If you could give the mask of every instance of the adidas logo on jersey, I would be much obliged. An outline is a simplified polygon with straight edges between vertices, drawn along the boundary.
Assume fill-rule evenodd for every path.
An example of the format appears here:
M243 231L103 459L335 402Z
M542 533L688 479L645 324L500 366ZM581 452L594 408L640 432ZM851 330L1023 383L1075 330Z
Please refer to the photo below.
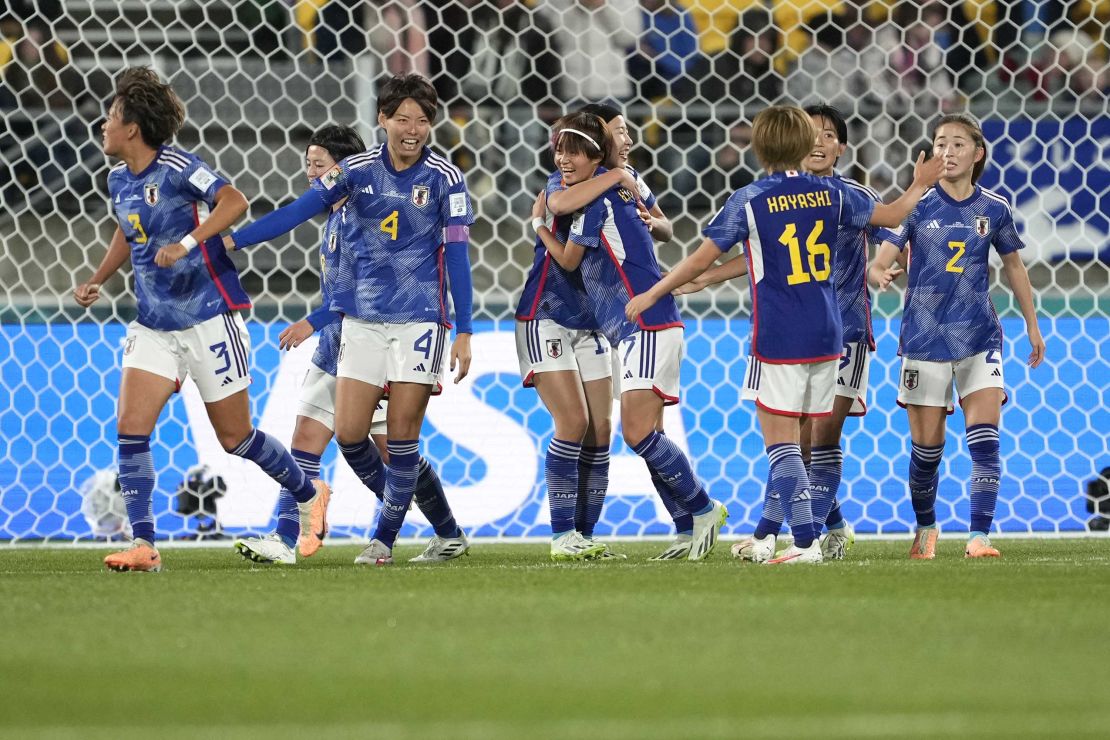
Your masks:
M427 372L423 363L421 363L414 367L413 370L415 372Z
M929 229L938 229L942 228L939 220L934 220L927 222L924 226L924 228Z
M225 386L232 383L233 381L229 376L225 376L221 384L221 386Z

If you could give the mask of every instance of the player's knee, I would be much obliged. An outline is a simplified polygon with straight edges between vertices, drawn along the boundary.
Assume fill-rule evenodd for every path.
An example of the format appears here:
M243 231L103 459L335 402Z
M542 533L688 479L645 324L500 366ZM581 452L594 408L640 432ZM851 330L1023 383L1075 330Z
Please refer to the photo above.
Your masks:
M588 426L588 419L585 414L575 413L561 414L555 419L556 433L556 438L568 441L582 441L586 434Z
M235 450L249 437L253 429L244 432L241 430L227 430L221 431L217 430L217 438L221 446L226 452L231 453Z
M638 445L654 431L654 424L647 422L641 422L637 421L627 423L622 420L623 439L628 446L633 448Z
M593 446L605 446L609 444L612 436L612 425L608 420L600 421L595 420L587 434L589 439L585 440Z

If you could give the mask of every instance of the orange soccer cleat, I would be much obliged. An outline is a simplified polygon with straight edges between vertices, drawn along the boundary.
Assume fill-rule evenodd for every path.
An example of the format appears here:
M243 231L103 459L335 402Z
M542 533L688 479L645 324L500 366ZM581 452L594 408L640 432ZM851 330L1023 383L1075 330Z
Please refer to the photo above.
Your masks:
M310 501L298 506L301 524L298 548L302 557L312 557L322 546L324 537L327 535L328 529L326 518L327 509L330 502L331 490L323 480L313 480L312 483L317 493Z
M965 558L979 558L992 557L996 558L1000 557L1000 552L992 546L988 537L981 534L977 534L970 538L965 549Z
M922 528L916 528L914 541L908 556L912 559L930 560L935 559L936 551L936 544L939 537L939 528L934 526Z
M135 541L131 547L125 550L108 555L104 560L106 567L110 570L122 572L127 571L160 572L162 565L160 555L155 548L143 541Z

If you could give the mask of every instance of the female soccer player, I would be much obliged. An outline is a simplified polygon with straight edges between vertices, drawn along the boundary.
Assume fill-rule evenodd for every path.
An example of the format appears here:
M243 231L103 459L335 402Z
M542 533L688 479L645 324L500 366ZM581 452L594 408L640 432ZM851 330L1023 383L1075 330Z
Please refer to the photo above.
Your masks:
M810 484L800 451L800 417L829 415L832 411L837 368L841 355L842 323L830 277L832 273L830 242L835 244L840 226L859 231L869 223L892 226L900 223L941 172L937 163L923 165L919 156L912 187L892 205L877 204L856 189L800 172L802 161L813 151L816 129L804 110L790 106L771 106L757 115L753 123L753 147L768 176L732 194L704 231L705 241L664 279L630 301L626 309L629 320L641 316L675 288L696 277L734 244L745 244L753 304L753 330L750 361L745 380L745 397L755 401L770 465L763 514L757 531L777 534L787 511L795 542L779 557L774 557L774 539L767 553L749 557L773 564L818 563L824 559L813 525Z
M590 179L552 193L547 206L556 216L568 218L613 187L622 187L639 194L638 213L656 242L665 243L673 237L673 226L658 204L655 196L646 182L628 161L633 141L625 118L617 108L604 104L591 103L581 108L579 112L596 115L602 119L613 143L610 156L601 163L607 170ZM688 556L692 539L692 517L672 495L655 470L650 470L651 481L675 524L676 537L654 560L683 560ZM587 491L580 485L576 524L577 528L589 539L600 516L605 494L605 488L592 487ZM584 447L580 474L599 476L598 471L603 464L607 481L609 437L595 436L594 448ZM663 415L661 410L655 431L664 434ZM615 384L619 399L619 379ZM561 234L558 240L566 241Z
M935 515L935 502L945 438L946 416L953 411L952 388L954 380L965 418L966 437L972 461L970 535L965 550L966 558L999 557L989 538L999 486L1000 468L998 424L1005 397L1002 361L1002 330L990 299L988 258L991 247L1001 256L1004 271L1021 310L1031 348L1027 364L1036 368L1044 359L1045 343L1038 327L1029 277L1017 251L1024 246L1016 230L1010 205L1003 197L976 184L985 166L987 149L980 125L966 113L941 116L933 131L933 156L945 164L941 182L919 203L900 230L884 233L884 240L870 270L871 280L882 290L903 271L893 265L899 251L911 245L907 290L900 336L901 371L898 402L907 409L912 443L908 480L917 525L909 556L914 559L934 559L939 532Z
M321 458L334 434L336 370L343 317L330 309L345 242L357 237L355 218L344 209L346 198L331 207L319 252L322 306L283 331L278 338L282 349L295 348L319 331L319 341L303 383L291 454L307 475L318 478ZM422 457L415 498L418 506L432 524L436 533L424 552L413 562L441 562L463 555L468 549L467 539L456 524L438 477ZM284 487L279 494L277 531L264 537L239 539L234 545L243 556L256 562L296 563L294 548L298 535L298 515L291 492ZM347 126L327 125L315 132L306 147L305 164L309 186L345 158L366 151L358 132ZM379 499L383 499L387 456L385 401L381 401L370 428L371 436L379 455L376 473L367 482ZM310 557L319 549L327 529L326 517L322 529L309 532L300 538L299 549L302 557Z
M237 249L278 236L346 198L350 217L358 225L358 234L343 245L343 261L330 308L344 314L337 368L335 432L346 461L367 486L380 469L380 457L368 439L374 411L388 388L387 431L389 461L385 499L379 513L375 536L355 563L385 565L393 562L392 548L415 492L420 466L418 436L428 402L441 376L450 316L445 277L455 304L457 335L450 352L450 366L458 383L469 372L472 292L468 251L469 228L474 215L461 171L426 145L437 110L436 91L424 77L411 74L392 78L383 85L378 100L378 123L386 132L386 144L344 160L313 182L312 187L294 202L231 235Z
M675 498L694 515L692 542L687 559L700 560L710 555L727 512L722 504L711 500L695 476L689 461L675 444L655 430L664 404L678 402L680 365L682 353L682 325L674 300L670 297L639 320L626 320L623 307L629 298L648 289L660 279L651 236L638 211L643 207L636 192L624 187L606 191L572 219L567 243L561 244L544 225L537 230L554 259L567 271L580 271L592 311L602 334L619 354L621 380L621 420L625 441L659 476ZM600 118L582 113L569 115L554 138L556 163L568 187L593 177L599 168L607 133Z
M115 96L102 129L104 153L123 161L109 172L108 183L112 206L119 224L103 261L90 279L75 289L76 302L87 308L99 298L99 287L130 257L134 272L139 317L129 325L123 355L118 418L120 483L135 537L132 548L105 557L105 565L112 570L159 571L162 558L154 546L155 531L152 504L155 477L149 439L162 408L189 374L197 385L220 443L229 453L255 461L271 478L287 487L296 499L304 531L320 523L329 493L323 482L310 480L278 441L252 426L247 395L249 336L239 311L251 306L218 235L244 213L248 205L243 195L196 156L167 145L184 121L184 106L168 84L163 84L149 68L130 68L118 78Z

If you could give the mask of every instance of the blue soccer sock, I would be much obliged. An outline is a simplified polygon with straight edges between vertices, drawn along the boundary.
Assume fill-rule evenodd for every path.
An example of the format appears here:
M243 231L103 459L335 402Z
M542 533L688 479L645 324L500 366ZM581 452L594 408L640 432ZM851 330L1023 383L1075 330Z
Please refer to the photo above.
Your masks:
M257 429L252 429L251 433L229 453L252 461L278 483L289 490L297 502L304 503L312 499L316 493L314 486L285 447L275 438Z
M667 488L658 472L648 465L651 481L674 523L676 534L692 534L693 528L693 516L676 500L671 491Z
M578 484L575 517L575 528L585 536L592 537L596 525L600 518L608 486L609 467L610 461L608 445L599 447L582 447L578 465Z
M928 446L912 443L909 470L909 486L912 505L918 527L926 527L935 526L936 521L935 506L939 481L939 468L945 445Z
M838 497L834 496L831 508L826 518L826 527L831 530L845 526L845 522Z
M276 532L287 546L294 547L299 536L299 513L296 500L293 495L287 488L283 487L280 491L278 497L278 512ZM319 478L321 466L321 456L294 448L290 450L291 455L301 469L310 480Z
M437 536L445 538L455 538L461 536L462 532L458 526L448 502L440 479L426 458L420 457L418 467L418 474L414 496L417 506L432 526Z
M970 530L972 534L980 533L985 535L989 533L994 517L1000 482L1001 469L1000 464L999 434L997 426L989 424L980 424L967 427L966 438L972 462L972 469L970 487Z
M149 436L118 434L119 460L119 483L134 538L145 540L153 545L155 534L154 519L152 509L152 499L155 480L153 459L149 444Z
M552 535L557 537L575 529L575 516L578 492L579 476L578 470L581 447L579 443L552 438L545 459L545 479L547 483Z
M776 493L779 501L787 501L788 519L796 548L807 548L814 542L815 535L808 479L801 455L800 446L793 443L774 444L766 448L769 461L768 489Z
M652 430L650 434L633 447L633 451L642 458L651 470L657 471L662 483L685 509L695 515L705 514L711 510L713 505L708 495L697 479L685 454L670 440L664 435Z
M843 462L843 451L839 445L812 447L811 464L807 471L809 476L813 519L815 532L819 535L828 518L841 482Z
M403 523L406 513L414 498L419 471L420 458L418 440L391 441L387 445L390 461L387 471L387 479L385 495L380 509L374 538L392 549Z
M375 494L379 501L383 499L386 483L386 467L379 451L374 443L369 439L365 439L360 442L350 445L338 444L344 458L361 482Z

